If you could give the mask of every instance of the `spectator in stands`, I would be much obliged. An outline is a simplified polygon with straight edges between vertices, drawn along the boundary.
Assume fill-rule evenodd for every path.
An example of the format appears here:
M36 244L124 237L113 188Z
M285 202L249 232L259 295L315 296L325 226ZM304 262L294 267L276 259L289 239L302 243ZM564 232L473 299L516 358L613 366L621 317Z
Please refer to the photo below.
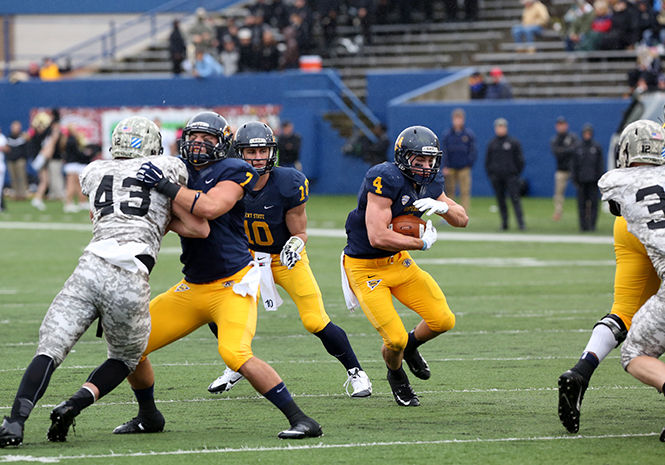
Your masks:
M337 28L338 20L338 12L336 8L330 6L321 18L321 26L323 38L323 43L322 56L331 57L336 55Z
M201 50L205 53L212 53L216 48L216 35L214 30L209 23L207 12L204 8L200 7L196 9L196 22L188 29L188 37L189 41L187 53L191 60L197 50Z
M553 199L554 207L553 220L558 221L561 219L563 212L565 193L566 188L571 176L572 160L579 141L578 137L573 133L569 131L569 126L567 121L564 116L559 116L556 120L555 127L556 133L550 141L551 151L555 159L555 169L554 182L555 186Z
M224 76L229 76L234 74L238 71L239 61L239 53L236 47L235 43L231 37L226 37L223 43L223 48L220 54L220 61L224 71Z
M591 30L591 26L594 16L594 10L590 0L576 0L575 4L570 7L563 16L563 31L567 51L571 51L575 50L586 33Z
M659 77L662 71L660 57L656 47L650 47L642 45L638 47L637 54L637 66L628 72L628 84L630 88L630 94L653 90L658 88Z
M441 139L441 148L444 154L443 161L443 172L445 180L444 184L446 193L449 198L461 199L461 204L467 213L470 211L471 191L471 169L477 158L476 138L474 132L465 126L465 120L466 116L464 110L460 108L455 108L452 113L451 118L452 123L450 127ZM459 197L456 196L456 187L459 187Z
M262 35L262 42L258 52L259 52L258 59L258 65L259 71L275 71L279 69L280 63L280 55L274 33L270 28L264 28Z
M32 160L31 164L33 169L38 173L39 181L36 191L31 202L32 206L41 211L45 210L44 198L49 187L49 173L47 169L47 165L54 154L57 138L52 135L60 132L59 121L53 121L53 117L46 112L39 112L33 117L29 133L30 137L28 145L28 158Z
M278 165L285 167L293 167L302 171L302 165L300 159L301 136L294 132L294 125L289 121L284 121L281 126L281 130L277 140L278 156Z
M6 175L6 155L10 150L7 139L0 129L0 213L6 209L4 193L4 186Z
M172 29L169 39L169 54L172 65L172 73L177 76L181 74L183 70L182 65L183 61L186 59L187 47L183 36L179 27L179 20L175 19L173 22Z
M639 14L635 6L626 0L616 0L612 7L611 22L611 27L607 34L604 35L598 44L598 49L603 50L615 50L632 49L639 40Z
M536 36L540 36L544 28L548 25L550 18L547 8L540 0L521 0L523 5L522 18L521 23L512 27L512 33L514 40L518 45L517 51L521 51L525 50L531 53L535 52L535 48L534 41Z
M476 71L471 74L469 78L470 96L471 99L485 99L487 90L487 85L482 74L482 73Z
M222 66L211 54L200 49L197 49L195 53L195 61L192 70L192 76L199 78L206 78L219 76L223 75L224 71Z
M38 63L36 62L30 62L28 66L27 74L28 74L29 79L35 80L40 79L40 67Z
M258 70L257 61L257 52L252 42L252 32L246 28L241 28L238 32L239 43L238 48L239 57L238 62L238 72L250 72Z
M638 23L639 37L641 42L649 46L653 46L663 42L662 31L662 27L658 20L656 12L647 0L637 0L635 3L638 13Z
M605 171L604 167L603 150L599 143L593 140L593 126L587 122L582 129L582 142L578 145L574 154L572 167L573 179L577 188L579 226L581 231L594 231L596 227L600 194L597 183Z
M27 145L28 135L22 131L22 125L20 121L16 120L11 123L9 135L8 133L7 140L9 148L6 158L13 192L13 199L21 201L27 199L28 191L28 182L26 169L27 157Z
M606 0L596 0L593 5L594 11L594 16L591 23L590 30L581 37L575 50L589 51L598 49L599 44L604 37L608 34L612 26L611 12L608 4Z
M465 18L463 18L467 21L476 21L478 18L478 10L479 12L478 4L478 0L464 0Z
M521 183L520 176L524 168L524 159L521 144L518 140L508 135L508 122L503 118L497 118L494 123L495 137L488 144L485 162L486 172L495 192L501 219L501 230L508 230L508 212L506 202L506 196L510 197L520 231L525 229L520 195Z
M59 80L61 76L58 66L51 57L44 57L39 72L39 78L44 81L48 81Z
M491 81L487 87L485 98L488 99L512 99L512 89L510 85L506 80L501 69L499 67L495 67L490 70L490 75Z

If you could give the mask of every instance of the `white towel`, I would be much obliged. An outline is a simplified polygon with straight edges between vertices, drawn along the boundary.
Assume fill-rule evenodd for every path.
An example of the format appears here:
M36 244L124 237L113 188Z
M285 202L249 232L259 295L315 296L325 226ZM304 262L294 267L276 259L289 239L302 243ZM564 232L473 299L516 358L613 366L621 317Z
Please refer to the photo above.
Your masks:
M360 308L359 301L350 287L344 266L344 253L342 252L340 259L341 278L342 288L347 308L352 312L356 309Z
M107 239L90 243L85 250L95 255L100 257L114 265L134 273L140 270L148 274L149 272L145 265L135 256L149 253L149 245L138 242L129 242L121 245L114 239Z
M251 295L254 299L257 296L260 282L260 271L258 263L255 261L251 261L252 268L247 272L240 282L233 285L233 291L237 294L242 296Z
M283 302L277 290L271 268L271 264L272 258L270 253L254 252L255 260L259 265L261 274L260 281L260 291L264 306L267 311L276 311Z

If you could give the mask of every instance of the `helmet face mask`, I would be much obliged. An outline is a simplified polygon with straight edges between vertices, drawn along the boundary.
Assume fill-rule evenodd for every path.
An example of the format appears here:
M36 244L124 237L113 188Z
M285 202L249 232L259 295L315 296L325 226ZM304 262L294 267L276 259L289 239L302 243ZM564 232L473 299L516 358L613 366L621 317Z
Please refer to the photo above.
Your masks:
M202 166L208 163L221 160L228 157L231 146L231 129L226 120L220 115L214 112L205 111L194 115L188 122L182 132L182 140L180 152L181 156L194 166ZM197 134L203 134L203 137L198 137ZM204 136L209 135L213 137Z
M162 137L159 128L155 123L147 118L140 116L133 116L124 119L119 122L114 129L112 134L110 151L113 158L139 158L163 154Z
M252 165L260 176L271 171L275 164L277 158L276 149L277 145L273 131L269 126L262 122L254 121L242 125L236 132L233 145L237 156L243 159ZM263 158L253 157L249 158L245 158L245 151L248 149L258 149L268 147L267 157ZM265 161L265 165L259 168L253 164L258 161L261 162Z
M665 164L665 129L657 123L649 120L638 120L628 125L621 133L618 147L617 166L620 168L625 168L630 166L635 163L639 163L655 165L661 165Z
M443 155L438 138L430 129L423 126L412 126L403 130L397 138L394 147L394 155L395 163L405 176L419 185L427 184L433 181L439 172ZM426 159L430 159L431 163L427 166Z

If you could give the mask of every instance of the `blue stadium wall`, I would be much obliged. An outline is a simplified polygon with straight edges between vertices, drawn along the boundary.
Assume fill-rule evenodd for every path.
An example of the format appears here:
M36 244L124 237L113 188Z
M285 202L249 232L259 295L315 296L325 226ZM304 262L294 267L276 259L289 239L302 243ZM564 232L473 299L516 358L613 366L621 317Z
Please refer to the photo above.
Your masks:
M320 73L292 72L238 75L226 78L200 80L188 78L123 80L97 79L50 82L0 83L0 127L6 131L11 121L18 118L27 127L30 109L38 107L190 106L254 105L274 104L282 107L281 118L291 120L303 139L301 157L306 175L310 178L312 193L325 194L356 193L367 165L359 160L343 155L342 148L345 141L323 118L326 113L338 110L329 96L337 91L328 71ZM415 73L409 78L408 73L385 73L385 79L375 76L368 83L368 103L387 125L391 141L406 126L420 124L428 126L440 134L449 126L451 111L458 106L466 110L468 126L477 134L479 154L473 173L473 195L488 196L493 194L484 171L484 157L487 144L493 136L492 122L500 116L509 120L509 133L522 141L526 162L525 176L530 185L529 195L547 197L553 194L554 161L548 143L554 132L554 123L558 115L566 115L573 131L578 132L584 123L589 122L595 126L595 137L606 152L611 134L615 131L629 100L625 99L521 101L482 101L451 103L391 103L390 99L440 78L438 73ZM570 186L566 194L573 195L575 190Z
M167 4L173 7L170 11L193 12L197 7L201 6L212 11L224 3L219 0L178 1L156 0L115 0L111 2L105 2L98 0L33 0L25 2L6 1L0 2L0 15L33 14L89 14L112 13L142 13Z

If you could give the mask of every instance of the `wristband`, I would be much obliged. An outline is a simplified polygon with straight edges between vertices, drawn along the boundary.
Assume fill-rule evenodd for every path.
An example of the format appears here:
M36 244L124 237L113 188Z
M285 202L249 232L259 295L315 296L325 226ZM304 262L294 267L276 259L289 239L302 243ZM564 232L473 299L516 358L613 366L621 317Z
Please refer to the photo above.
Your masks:
M200 190L199 192L198 190L195 195L195 197L190 208L190 213L193 213L193 210L195 205L199 198L201 194Z
M163 178L155 185L155 189L172 200L174 200L181 187L181 186L177 184L172 182L165 178Z
M427 250L427 242L423 240L423 247L420 249L423 251Z

